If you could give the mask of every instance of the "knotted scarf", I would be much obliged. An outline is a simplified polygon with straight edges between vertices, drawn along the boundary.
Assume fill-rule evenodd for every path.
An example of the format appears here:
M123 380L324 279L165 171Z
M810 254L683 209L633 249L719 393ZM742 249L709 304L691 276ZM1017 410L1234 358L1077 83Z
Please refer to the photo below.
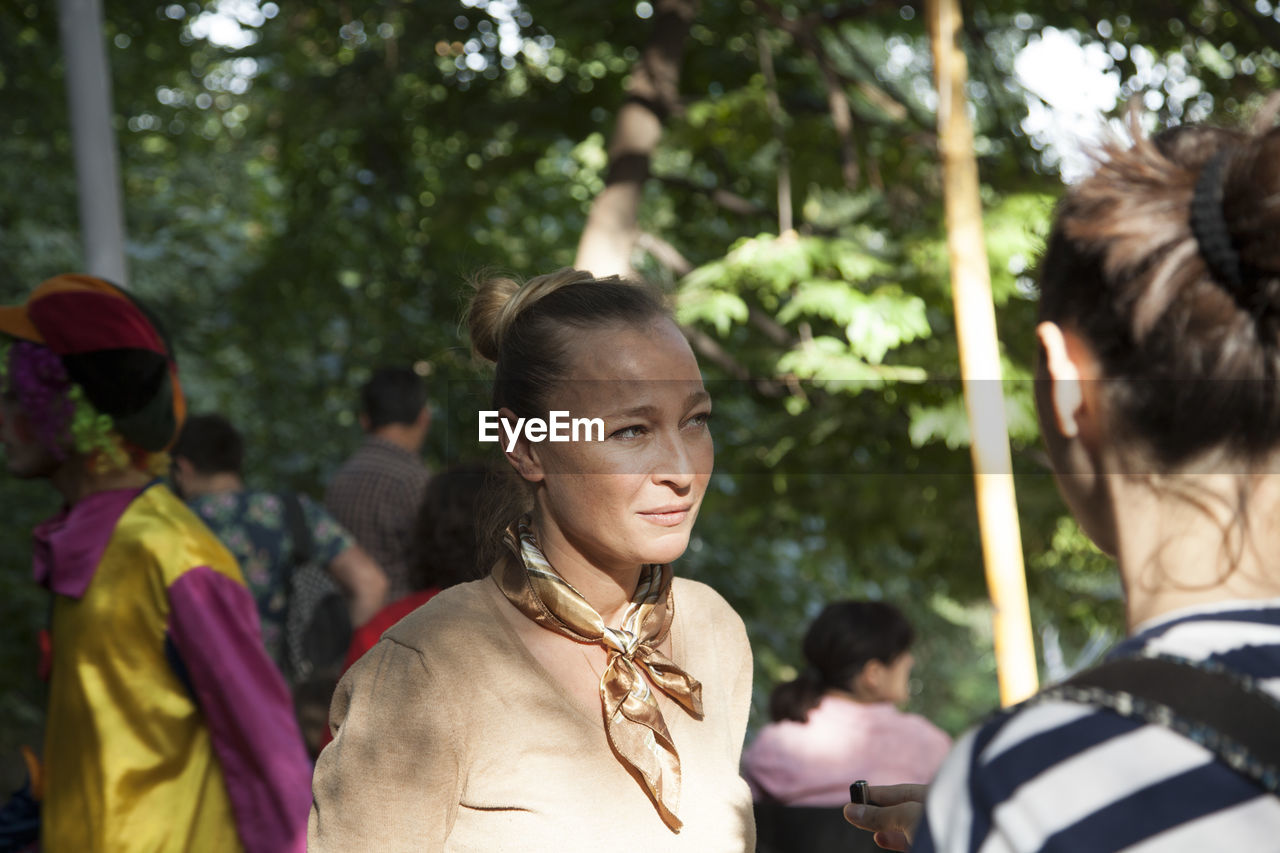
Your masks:
M701 684L657 650L668 634L674 616L670 565L648 564L642 567L640 578L619 628L610 628L585 598L556 572L538 546L527 515L506 533L505 542L518 559L502 560L494 574L503 593L523 614L546 628L580 643L602 645L609 655L599 684L607 739L624 764L638 776L666 825L678 832L683 823L677 816L681 781L679 757L651 688L650 682L695 716L702 718Z

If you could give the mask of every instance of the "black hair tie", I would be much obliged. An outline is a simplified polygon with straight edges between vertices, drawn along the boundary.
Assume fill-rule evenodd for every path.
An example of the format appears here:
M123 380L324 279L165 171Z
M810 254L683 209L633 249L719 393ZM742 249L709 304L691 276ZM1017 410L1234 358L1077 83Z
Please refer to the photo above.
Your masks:
M1197 242L1199 251L1214 278L1227 287L1239 298L1243 297L1244 286L1240 257L1233 244L1223 209L1224 186L1223 180L1229 152L1226 148L1216 153L1203 167L1197 180L1191 205L1190 227Z

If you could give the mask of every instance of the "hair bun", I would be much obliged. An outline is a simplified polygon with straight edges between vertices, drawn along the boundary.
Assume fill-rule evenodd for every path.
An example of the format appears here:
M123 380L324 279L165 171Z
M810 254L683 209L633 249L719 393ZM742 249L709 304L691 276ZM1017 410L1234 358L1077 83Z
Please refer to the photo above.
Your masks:
M567 286L596 281L590 273L566 267L551 273L532 278L522 284L511 277L478 278L472 282L474 293L467 310L467 324L474 352L487 360L496 363L499 359L503 342L519 316L543 298Z
M1226 167L1222 184L1222 209L1233 249L1238 258L1242 285L1250 310L1280 312L1280 242L1275 238L1280 225L1280 126L1248 139Z
M508 277L493 277L473 280L472 285L474 293L468 305L466 319L473 350L484 359L497 362L504 330L500 324L504 309L520 289L519 283Z

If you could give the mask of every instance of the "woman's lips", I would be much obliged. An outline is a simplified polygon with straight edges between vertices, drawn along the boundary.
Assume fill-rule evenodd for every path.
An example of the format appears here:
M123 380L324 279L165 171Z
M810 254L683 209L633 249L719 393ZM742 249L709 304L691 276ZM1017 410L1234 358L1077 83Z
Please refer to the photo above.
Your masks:
M674 527L684 522L691 512L692 506L684 507L664 507L657 510L639 512L640 516L657 525L665 527Z

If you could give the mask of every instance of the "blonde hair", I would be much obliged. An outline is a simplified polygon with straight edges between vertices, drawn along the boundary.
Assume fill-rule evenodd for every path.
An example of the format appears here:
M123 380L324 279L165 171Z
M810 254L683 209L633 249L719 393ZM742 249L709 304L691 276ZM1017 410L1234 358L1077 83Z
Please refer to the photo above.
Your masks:
M612 283L621 281L617 276L596 280L588 272L566 267L550 273L532 278L522 284L514 278L502 276L472 280L472 284L475 294L470 303L467 316L473 350L484 359L497 363L504 337L521 313L542 299L565 287L599 281Z

